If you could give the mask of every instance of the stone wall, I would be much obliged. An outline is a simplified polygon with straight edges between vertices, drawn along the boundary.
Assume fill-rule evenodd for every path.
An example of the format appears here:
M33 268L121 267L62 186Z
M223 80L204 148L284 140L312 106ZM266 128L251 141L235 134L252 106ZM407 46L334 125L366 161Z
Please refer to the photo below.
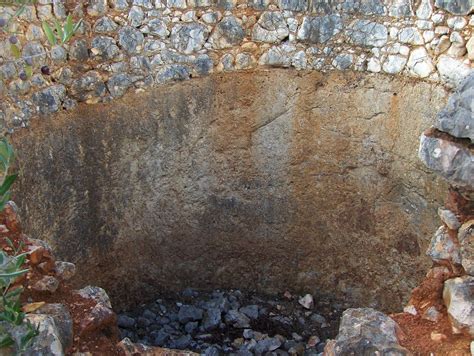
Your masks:
M22 58L13 60L7 34L0 32L0 93L3 97L0 106L0 119L7 128L28 126L30 118L38 114L47 115L76 106L78 102L96 103L109 101L122 96L128 90L142 91L153 86L176 80L182 80L215 72L254 69L258 67L293 67L300 70L326 71L336 69L400 74L454 85L471 70L474 53L472 6L472 0L436 0L434 4L427 0L415 1L407 0L252 0L248 2L239 0L113 0L67 1L40 0L36 6L27 8L13 28L18 34ZM67 13L72 13L76 19L83 18L84 22L78 35L69 44L49 48L41 26L41 21L64 20ZM33 62L35 73L29 80L22 73L24 60ZM0 16L8 17L13 10L0 7ZM47 66L41 73L38 68Z
M423 276L430 260L423 254L438 223L436 209L440 206L446 186L425 171L417 156L419 131L433 124L447 94L441 85L391 76L345 71L326 74L285 69L269 71L239 72L213 75L125 96L111 103L92 105L80 104L70 112L56 115L53 119L33 120L31 129L18 130L12 137L17 150L20 175L14 197L23 211L25 232L51 243L59 257L78 264L77 282L93 283L107 289L117 307L152 298L155 292L190 287L207 289L232 287L276 294L285 290L331 296L353 306L374 306L393 311L399 309Z

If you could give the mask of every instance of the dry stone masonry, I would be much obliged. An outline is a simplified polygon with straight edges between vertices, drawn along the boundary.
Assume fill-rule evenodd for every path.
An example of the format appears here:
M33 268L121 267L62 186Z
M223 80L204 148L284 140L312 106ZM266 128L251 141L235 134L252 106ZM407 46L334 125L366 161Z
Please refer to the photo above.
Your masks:
M13 58L7 36L0 33L0 94L4 99L0 104L0 117L3 126L9 128L27 126L30 118L38 114L46 115L76 106L78 102L96 103L105 102L122 96L129 90L142 90L159 84L201 76L214 72L255 69L261 67L293 67L299 70L327 71L332 69L377 72L422 78L454 86L473 69L474 51L472 1L424 0L417 2L406 0L353 0L349 1L321 0L216 0L98 0L71 2L40 0L36 6L28 7L14 26L20 41L21 57L18 61ZM68 44L49 47L41 26L41 21L64 20L67 13L84 20L78 35ZM22 68L25 61L33 63L35 70L32 78L26 78ZM13 9L0 7L0 17L9 18ZM38 69L46 64L47 70L42 73Z

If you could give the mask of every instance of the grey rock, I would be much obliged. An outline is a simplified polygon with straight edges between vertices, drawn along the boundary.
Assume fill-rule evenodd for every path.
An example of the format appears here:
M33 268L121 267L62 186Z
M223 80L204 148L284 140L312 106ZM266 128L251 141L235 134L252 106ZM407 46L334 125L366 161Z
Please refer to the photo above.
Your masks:
M270 1L268 0L249 0L249 6L253 8L258 10L262 10L267 9L270 3Z
M458 234L458 238L461 248L461 252L462 264L465 270L469 275L474 276L474 220L469 220L462 225L459 229Z
M273 12L267 11L262 13L256 25L254 25L252 33L252 40L259 42L275 43L280 42L289 36L289 31L288 26L284 17L281 12Z
M40 314L29 314L26 318L34 325L38 327L39 335L33 339L32 343L22 355L29 356L64 356L64 350L59 333L59 332L53 317L48 315Z
M358 11L365 15L381 15L385 14L384 0L367 0L365 1L361 1L359 7Z
M260 65L280 66L283 67L290 67L292 62L292 55L291 51L287 51L284 46L272 47L260 57L259 62Z
M172 336L166 330L162 329L161 329L157 332L152 332L151 335L153 337L153 341L152 342L154 346L158 346L160 347L165 346L165 345L170 338Z
M78 39L80 40L73 41L70 46L69 50L69 54L70 58L81 62L85 61L89 58L88 45L86 41L82 39Z
M46 59L46 51L44 47L39 43L34 41L30 41L32 42L27 42L24 46L22 50L22 57L25 58L31 57L31 58L33 62L33 66L37 67L38 66L43 65Z
M64 85L61 84L52 86L33 94L32 99L34 104L39 108L39 112L44 115L53 113L58 111L61 107L62 102L66 95L66 89ZM51 282L54 280L47 281L49 280L45 277L50 277L46 275L43 279L46 284L43 286L50 285L51 289L56 284ZM54 291L55 289L49 291Z
M390 74L395 74L401 72L405 66L407 62L407 58L399 55L388 55L382 66L383 71Z
M105 290L99 287L95 286L87 286L77 291L77 294L86 299L90 299L94 300L98 303L102 304L108 308L112 310L112 306L109 298Z
M197 321L202 320L203 316L203 310L192 305L184 305L180 307L178 314L178 319L180 323L185 324L188 322L193 321Z
M192 340L192 337L189 335L183 335L177 339L172 341L170 345L171 348L181 349L182 350L187 348L190 344Z
M426 253L429 257L435 261L439 261L446 260L451 261L456 264L461 264L461 257L459 245L451 238L445 226L441 226L437 231L433 237L431 241L430 245Z
M413 14L412 1L410 0L388 0L388 12L390 16L399 17L403 17L412 16Z
M128 19L131 26L136 27L140 27L142 24L145 17L145 14L141 7L137 6L132 6L132 7L129 12Z
M258 305L249 305L247 306L241 307L239 311L251 319L257 319L259 316L259 309Z
M470 276L463 276L445 281L443 292L443 299L448 311L448 315L454 327L459 330L467 330L471 336L474 336L474 277Z
M411 51L407 64L407 68L409 69L410 73L417 77L424 78L428 77L435 69L430 56L427 51L424 47L419 47Z
M474 143L474 72L473 72L465 78L465 79L457 89L455 93L451 95L445 108L439 112L435 126L440 130L448 133L453 136L463 138L468 138Z
M135 319L124 314L120 314L118 315L117 316L117 325L122 328L125 328L130 329L134 327L136 322L135 323Z
M110 0L111 6L116 10L120 11L127 10L129 6L128 0Z
M199 326L199 322L195 321L197 322L190 322L186 323L185 328L186 333L191 334L192 334L197 330Z
M450 56L446 55L441 55L438 60L437 67L442 80L443 81L452 86L458 86L466 77L470 75L473 71L469 65L465 63L460 59L454 58Z
M89 0L87 9L87 13L91 16L102 16L106 13L107 9L107 0Z
M65 61L67 58L67 52L65 48L57 45L52 47L50 52L51 58L53 61L60 62Z
M55 264L55 269L56 275L59 279L64 280L69 280L74 276L76 272L76 268L75 264L69 262L61 261L56 261Z
M171 81L179 81L189 79L190 75L189 69L185 66L181 65L167 65L159 70L156 76L156 83L160 84Z
M350 41L351 42L357 45L373 47L380 47L384 46L387 42L388 38L388 32L387 27L381 24L367 20L357 20L352 23L347 31L348 36Z
M193 23L187 24L180 24L176 25L172 28L171 35L171 42L174 47L179 51L186 54L190 54L197 51L201 49L207 39L209 34L207 29L204 25Z
M135 28L128 26L124 26L119 31L119 45L126 51L131 54L135 54L140 52L144 39L143 34Z
M120 52L120 51L116 43L114 38L105 36L97 36L92 40L91 44L92 48L91 47L91 52L94 56L98 56L105 60L110 60L115 58Z
M442 316L442 315L433 305L425 310L422 316L423 319L428 320L435 322L439 321Z
M439 8L441 8L453 14L458 15L467 15L472 11L474 10L474 5L471 0L459 0L455 1L449 0L436 0L435 2L435 6Z
M204 352L204 356L219 356L220 354L219 350L218 348L214 346L209 346Z
M245 34L243 29L236 17L232 16L226 16L218 23L210 37L209 41L215 49L220 49L229 48L239 44L243 39Z
M250 319L245 315L236 310L230 310L226 313L225 317L225 321L226 323L231 325L236 328L246 328L250 327Z
M276 337L271 337L273 338L266 338L259 341L257 343L255 347L255 352L257 355L260 354L273 351L279 348L282 344L281 340L280 339Z
M111 33L115 32L118 28L118 24L115 22L109 17L106 16L101 18L96 21L93 27L94 32L104 34Z
M441 176L454 186L472 188L472 178L474 175L474 154L468 148L463 145L432 136L427 136L423 133L420 140L419 156L424 164L433 171Z
M146 309L142 314L142 316L152 321L154 321L156 319L157 315L152 311L148 309Z
M149 34L153 35L158 36L163 39L168 37L170 33L165 22L160 19L155 18L157 19L151 19L147 24L149 28Z
M204 54L203 55L199 55L196 59L194 63L194 68L196 72L200 75L206 75L212 72L213 66L213 61L208 55Z
M399 40L402 44L403 43L414 45L423 45L424 43L423 37L419 30L415 27L407 27L402 29L401 29L398 35Z
M45 276L31 286L34 291L41 292L45 292L54 293L57 289L59 286L59 282L55 277L49 276Z
M339 54L334 58L333 62L333 66L340 70L345 70L350 68L353 62L353 55L351 54Z
M117 98L123 96L131 85L132 83L130 76L126 73L120 73L115 75L114 75L108 80L106 84L109 91L112 96L112 97Z
M133 0L132 3L133 5L140 6L144 8L149 10L154 8L154 5L152 0Z
M442 221L446 224L449 229L453 230L457 230L461 225L458 219L454 213L450 210L441 208L438 208L438 215Z
M202 325L204 331L210 331L215 329L218 328L222 320L221 315L221 309L217 308L210 308L206 311Z
M319 17L307 16L303 18L303 21L297 33L297 38L302 41L310 43L324 43L340 32L342 30L343 26L342 18L338 15L328 15Z
M356 355L373 354L377 353L395 355L407 355L408 351L399 345L396 332L398 327L395 321L384 314L371 308L351 309L344 311L339 329L339 332L334 342L327 346L325 350L329 355L332 352L337 355L352 354Z
M280 9L284 10L297 11L306 11L308 8L308 1L306 0L279 0L278 4Z
M66 306L62 304L56 303L48 303L43 306L34 312L37 314L44 314L52 317L55 323L58 332L58 336L64 349L67 350L72 346L73 340L73 321L70 313Z
M1 66L0 67L0 79L5 80L11 79L15 77L17 74L17 72L15 64L12 62L7 62L7 63Z
M433 8L430 0L422 0L416 11L416 14L419 19L425 20L429 20L433 12Z

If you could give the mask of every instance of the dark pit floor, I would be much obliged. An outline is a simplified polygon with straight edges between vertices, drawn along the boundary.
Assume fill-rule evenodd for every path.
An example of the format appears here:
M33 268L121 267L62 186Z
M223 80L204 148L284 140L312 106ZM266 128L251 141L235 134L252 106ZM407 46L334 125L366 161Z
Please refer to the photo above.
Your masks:
M203 292L187 289L178 294L158 296L155 302L145 304L119 314L119 326L123 337L128 337L133 341L148 345L193 351L207 355L316 355L323 352L326 340L336 336L340 317L345 308L341 305L322 300L313 299L313 305L302 306L298 300L303 296L294 296L288 293L280 296L267 296L244 293L238 290Z

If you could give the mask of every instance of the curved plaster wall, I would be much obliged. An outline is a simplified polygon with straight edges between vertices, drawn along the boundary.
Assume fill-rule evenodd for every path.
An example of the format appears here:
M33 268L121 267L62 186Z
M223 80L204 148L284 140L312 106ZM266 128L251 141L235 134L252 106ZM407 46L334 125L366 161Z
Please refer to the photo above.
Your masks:
M436 211L446 187L423 167L416 156L420 131L431 125L437 112L445 103L446 92L440 85L398 77L352 72L322 73L274 69L265 71L219 74L127 95L111 103L96 105L81 104L71 111L32 122L31 128L17 131L12 137L18 152L21 177L14 196L23 211L25 230L34 237L46 239L53 245L60 258L77 263L79 270L77 282L96 284L106 288L118 308L153 296L154 292L189 287L203 288L237 288L272 293L288 290L330 296L356 306L375 306L396 311L422 277L428 263L425 251L437 223Z

